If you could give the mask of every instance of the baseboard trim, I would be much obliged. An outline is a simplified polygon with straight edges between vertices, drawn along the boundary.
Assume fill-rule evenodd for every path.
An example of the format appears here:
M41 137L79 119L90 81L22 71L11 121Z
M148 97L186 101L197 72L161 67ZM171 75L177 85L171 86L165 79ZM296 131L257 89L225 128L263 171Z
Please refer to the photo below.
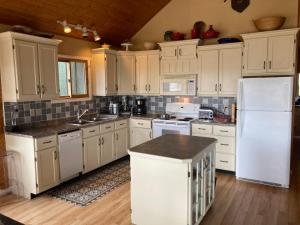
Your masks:
M0 189L0 196L3 196L8 194L11 193L11 189L9 188L5 189Z

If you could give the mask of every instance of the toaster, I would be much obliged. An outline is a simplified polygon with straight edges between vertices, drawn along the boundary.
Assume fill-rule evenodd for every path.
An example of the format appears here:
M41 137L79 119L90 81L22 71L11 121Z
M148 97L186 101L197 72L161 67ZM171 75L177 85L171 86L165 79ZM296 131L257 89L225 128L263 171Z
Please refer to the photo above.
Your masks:
M214 112L212 109L206 108L200 108L199 111L199 119L204 120L213 120L213 116Z

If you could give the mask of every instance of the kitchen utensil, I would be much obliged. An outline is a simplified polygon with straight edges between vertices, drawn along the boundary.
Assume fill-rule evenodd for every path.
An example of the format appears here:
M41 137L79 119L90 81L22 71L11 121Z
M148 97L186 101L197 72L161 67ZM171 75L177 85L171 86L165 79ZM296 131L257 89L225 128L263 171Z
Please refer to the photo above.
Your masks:
M144 42L144 48L147 50L152 50L156 48L157 44L154 42Z
M253 20L254 24L259 31L267 31L279 29L282 27L286 19L286 17L276 16L271 16L267 17L263 17L255 20Z
M203 39L207 39L216 38L218 37L220 33L218 31L214 30L213 25L210 25L208 30L202 34Z
M241 40L237 38L220 38L219 40L218 38L218 43L221 44L232 43L241 42Z

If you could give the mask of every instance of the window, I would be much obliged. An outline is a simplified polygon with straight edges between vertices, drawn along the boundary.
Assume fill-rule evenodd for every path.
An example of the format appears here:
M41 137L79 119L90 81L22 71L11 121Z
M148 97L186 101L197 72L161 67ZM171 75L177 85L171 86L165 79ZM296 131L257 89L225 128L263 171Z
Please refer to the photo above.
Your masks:
M59 84L59 93L61 98L78 98L87 97L89 96L88 83L88 75L87 71L88 66L88 62L87 60L83 60L67 58L59 58L58 61Z

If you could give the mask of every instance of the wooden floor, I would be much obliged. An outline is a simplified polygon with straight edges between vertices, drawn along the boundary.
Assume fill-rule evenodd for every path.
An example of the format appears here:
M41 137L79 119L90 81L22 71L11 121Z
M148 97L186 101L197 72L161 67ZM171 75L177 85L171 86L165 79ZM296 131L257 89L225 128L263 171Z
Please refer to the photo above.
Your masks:
M202 225L300 225L300 158L297 169L293 175L291 186L289 190L245 182L236 180L234 176L225 174L217 174L218 178L215 203L201 224ZM79 207L63 201L46 196L41 196L33 200L16 199L12 196L0 197L0 213L8 216L26 224L41 224L46 225L50 224L63 225L86 225L90 224L105 225L130 225L130 185L128 182L97 201L86 207Z

